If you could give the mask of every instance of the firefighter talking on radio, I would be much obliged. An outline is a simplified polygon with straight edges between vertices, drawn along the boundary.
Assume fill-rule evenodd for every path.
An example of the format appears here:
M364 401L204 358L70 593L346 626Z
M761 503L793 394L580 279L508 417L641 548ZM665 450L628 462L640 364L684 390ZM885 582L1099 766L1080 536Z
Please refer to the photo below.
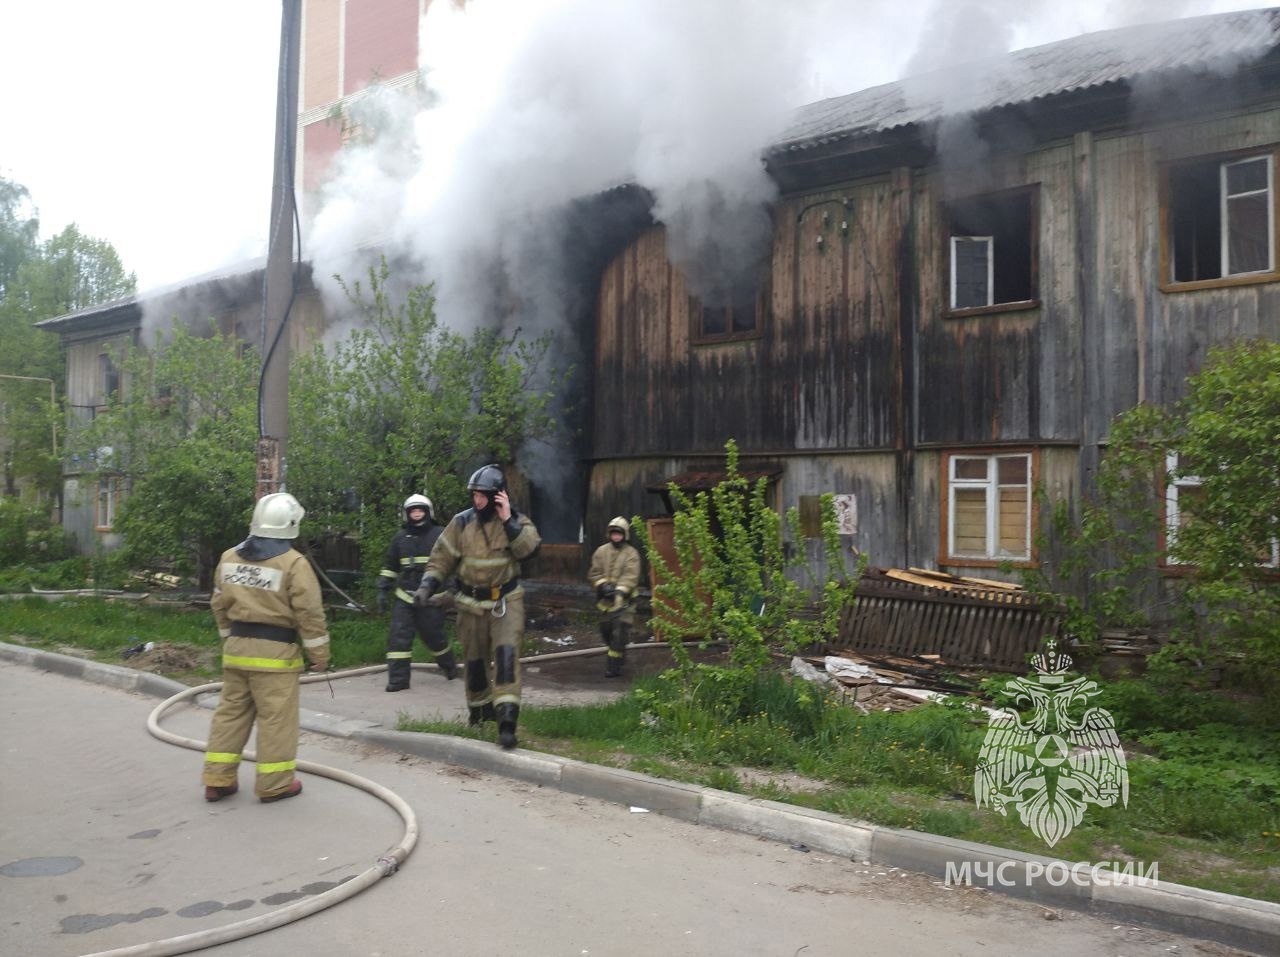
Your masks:
M588 574L588 580L596 591L597 608L602 614L599 626L603 643L608 647L605 677L620 677L625 658L625 651L635 619L634 601L640 578L640 554L629 542L629 524L623 516L617 516L610 521L607 528L609 540L594 551Z
M520 699L519 650L524 630L523 590L519 580L520 562L534 554L540 543L540 536L532 521L511 506L502 469L493 463L476 470L468 481L473 507L454 516L435 543L414 600L424 607L451 576L456 576L456 627L463 647L465 663L465 692L472 725L496 719L502 748L515 748Z
M386 656L388 680L385 690L391 693L410 688L412 651L415 634L422 638L444 675L451 680L458 676L458 668L445 634L445 610L437 605L416 605L414 598L433 547L442 530L434 521L433 504L424 494L412 494L404 501L402 509L404 521L401 529L393 538L388 548L378 582L378 606L385 612L389 599L393 603Z

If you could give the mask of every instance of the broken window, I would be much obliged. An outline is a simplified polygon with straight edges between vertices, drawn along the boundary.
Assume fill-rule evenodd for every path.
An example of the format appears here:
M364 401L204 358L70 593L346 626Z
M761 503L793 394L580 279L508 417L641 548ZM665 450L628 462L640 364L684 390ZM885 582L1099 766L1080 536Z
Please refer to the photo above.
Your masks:
M119 372L110 354L102 353L98 355L99 375L99 406L106 406L113 395L119 392L120 382Z
M949 241L949 308L953 310L978 309L1013 303L1031 302L1037 298L1037 216L1035 192L1029 188L972 197L949 204L946 211Z
M1169 171L1167 204L1172 246L1171 281L1190 282L1274 271L1274 240L1273 157L1269 154L1238 159L1204 161L1180 165Z
M693 318L692 334L695 341L722 340L753 337L760 327L759 308L761 296L761 286L757 279L753 276L737 283L732 287L717 295L708 296L709 301L714 300L716 304L706 305L697 297L690 297L690 311Z
M1005 559L1028 560L1031 556L1031 484L1032 466L1030 453L983 455L953 454L949 457L947 475L947 559L1001 560Z

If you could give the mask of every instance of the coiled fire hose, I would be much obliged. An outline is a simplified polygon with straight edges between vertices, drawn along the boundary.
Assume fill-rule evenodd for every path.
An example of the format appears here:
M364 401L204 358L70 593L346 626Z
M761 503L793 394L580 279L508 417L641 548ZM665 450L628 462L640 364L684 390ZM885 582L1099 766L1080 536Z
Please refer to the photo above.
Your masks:
M170 938L89 954L82 957L161 957L188 953L245 938L288 924L324 910L365 890L381 879L396 872L414 849L420 834L417 819L412 809L404 800L388 788L355 774L325 765L299 759L295 769L359 788L387 804L402 818L404 829L401 839L358 876L315 896L289 904L262 915L219 927ZM151 735L167 743L202 752L206 749L206 742L175 734L160 727L160 718L176 706L199 695L220 690L223 682L214 682L185 689L160 703L148 716L147 729ZM385 672L386 665L373 665L335 673L303 673L300 684ZM601 646L520 658L522 663L604 654L608 648ZM668 646L666 642L649 642L629 645L628 650ZM413 663L413 669L436 670L435 664ZM244 751L243 758L249 761L257 760L253 751Z

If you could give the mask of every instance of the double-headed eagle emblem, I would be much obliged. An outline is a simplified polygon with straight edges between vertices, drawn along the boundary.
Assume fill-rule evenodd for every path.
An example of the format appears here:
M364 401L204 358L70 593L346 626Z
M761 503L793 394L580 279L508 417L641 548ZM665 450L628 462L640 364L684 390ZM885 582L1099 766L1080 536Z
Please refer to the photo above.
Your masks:
M1067 678L1072 658L1056 652L1056 644L1051 642L1046 653L1032 659L1037 674L1011 680L1006 685L1019 706L1035 708L1026 721L1014 709L1002 709L992 714L973 779L977 806L989 804L1003 816L1011 806L1017 810L1024 824L1051 847L1080 823L1089 804L1107 808L1118 801L1128 806L1128 775L1124 753L1120 746L1112 716L1106 709L1086 706L1090 698L1099 693L1097 683L1085 677Z

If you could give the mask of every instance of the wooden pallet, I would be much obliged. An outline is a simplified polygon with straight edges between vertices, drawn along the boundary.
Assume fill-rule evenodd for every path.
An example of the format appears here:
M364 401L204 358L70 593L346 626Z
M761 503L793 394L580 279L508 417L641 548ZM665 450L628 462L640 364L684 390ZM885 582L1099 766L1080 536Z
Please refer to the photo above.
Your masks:
M959 667L978 667L1018 673L1028 671L1028 656L1041 648L1046 639L1061 637L1061 619L1016 586L949 577L910 570L868 568L857 586L855 603L842 610L836 647L869 654L904 656L937 655L947 664Z

